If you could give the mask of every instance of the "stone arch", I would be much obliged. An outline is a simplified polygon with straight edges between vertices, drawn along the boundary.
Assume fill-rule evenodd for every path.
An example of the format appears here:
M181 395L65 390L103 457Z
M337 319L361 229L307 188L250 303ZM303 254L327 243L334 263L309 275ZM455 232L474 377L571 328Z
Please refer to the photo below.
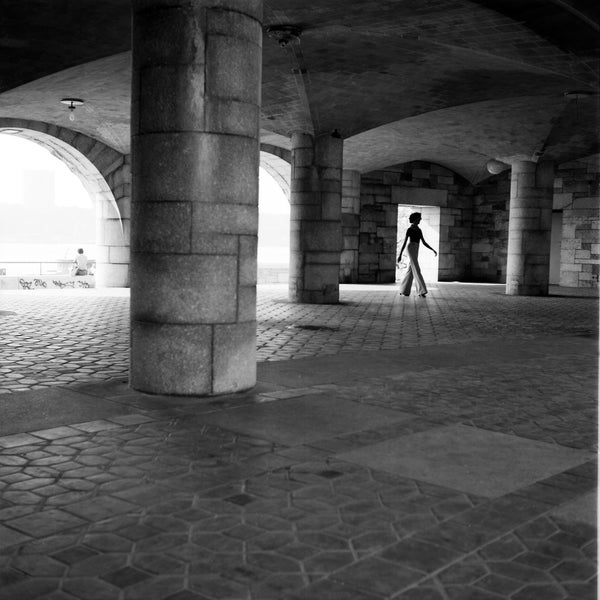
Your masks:
M269 144L265 144L261 143L260 148L260 166L268 172L279 185L282 189L289 202L290 192L291 168L291 151Z
M97 218L97 285L105 287L125 287L129 285L130 225L130 157L119 152L97 140L78 132L42 122L19 119L0 118L0 132L5 132L33 142L45 148L64 163L80 180L95 203Z

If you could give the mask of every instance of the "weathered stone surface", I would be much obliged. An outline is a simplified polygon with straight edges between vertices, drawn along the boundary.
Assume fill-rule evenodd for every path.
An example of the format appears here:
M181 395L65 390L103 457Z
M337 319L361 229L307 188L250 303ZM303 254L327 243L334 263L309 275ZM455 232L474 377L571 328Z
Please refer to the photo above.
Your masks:
M256 381L256 321L243 322L235 325L214 325L214 341L213 350L214 356L213 389L214 393L236 392L254 387Z
M258 1L180 3L169 0L153 2L136 1L133 10L132 159L134 214L132 274L132 374L133 386L150 392L184 394L223 393L251 386L256 374L253 360L242 363L234 374L219 349L222 344L233 356L248 355L247 348L256 345L248 326L256 309L239 303L254 301L252 289L256 281L256 239L258 220L258 129L261 80L261 29ZM215 328L226 324L236 334L224 341L222 333L215 348ZM160 357L160 372L153 372L153 363ZM176 336L181 335L181 348L177 348ZM171 351L164 353L163 339Z
M133 257L132 286L138 292L136 296L132 296L132 319L152 322L206 324L217 322L233 323L236 319L238 274L237 269L237 256L160 254L136 253Z
M186 395L199 395L212 393L211 373L212 369L212 346L213 334L211 325L179 325L144 322L132 320L131 374L130 378L132 386L143 391L158 393L168 393ZM176 371L173 367L174 361L178 367Z
M291 301L312 303L337 302L339 297L340 263L340 253L342 246L341 214L342 210L342 140L331 136L320 136L315 140L308 134L293 134L292 139L292 174L290 202L291 206L290 265L289 293ZM331 265L335 264L335 268L324 267L320 270L319 264ZM330 253L329 257L323 258L324 253Z
M137 225L134 229L131 243L133 252L166 253L187 254L191 249L191 223L192 207L191 203L181 202L133 202L133 218Z

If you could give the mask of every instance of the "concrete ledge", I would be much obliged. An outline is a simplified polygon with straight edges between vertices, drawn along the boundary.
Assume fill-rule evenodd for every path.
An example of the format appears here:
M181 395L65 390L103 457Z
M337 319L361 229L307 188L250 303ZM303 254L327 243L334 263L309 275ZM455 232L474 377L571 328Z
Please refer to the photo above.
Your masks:
M0 290L25 290L48 289L62 289L66 288L70 289L95 288L95 277L90 275L86 276L79 276L61 275L57 274L55 275L35 275L13 276L0 276Z

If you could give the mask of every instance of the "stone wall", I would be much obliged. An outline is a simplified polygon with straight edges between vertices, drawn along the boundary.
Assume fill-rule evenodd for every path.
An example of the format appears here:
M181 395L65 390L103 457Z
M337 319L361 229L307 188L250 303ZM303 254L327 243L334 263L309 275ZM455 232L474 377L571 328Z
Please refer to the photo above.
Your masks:
M508 229L510 194L510 169L498 175L492 176L476 188L473 200L473 218L471 260L471 278L475 281L494 283L504 283L506 279L506 272L508 237Z
M600 190L600 167L599 156L595 155L586 160L577 161L561 164L557 170L554 185L554 210L562 210L562 233L560 279L560 285L567 287L590 288L597 287L600 273Z
M358 267L359 245L361 200L361 193L360 189L361 181L360 172L345 170L342 173L342 212L341 216L342 236L342 250L340 258L340 283L352 283L358 281Z
M391 186L383 182L384 176L383 171L362 176L360 198L360 221L358 235L358 283L389 283L395 281L395 256L397 241L396 237L397 223L397 204L393 203Z
M560 265L560 286L574 288L597 288L600 271L600 158L596 155L588 158L559 165L555 170L553 210L562 213L562 231ZM505 283L510 194L510 170L491 177L476 187L473 199L473 239L471 257L471 276L474 281Z
M470 274L472 213L472 187L455 173L438 165L417 161L383 170L364 174L361 181L358 283L389 283L395 281L395 265L398 239L397 222L398 205L440 207L440 236L438 281L467 280Z

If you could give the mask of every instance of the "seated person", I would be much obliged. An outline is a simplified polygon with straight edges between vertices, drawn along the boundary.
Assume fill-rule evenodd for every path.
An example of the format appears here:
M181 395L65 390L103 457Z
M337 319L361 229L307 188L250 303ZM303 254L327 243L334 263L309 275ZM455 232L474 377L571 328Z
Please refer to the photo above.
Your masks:
M87 256L84 253L84 249L80 248L76 257L73 264L72 271L73 276L82 276L88 274L87 266L88 262Z

